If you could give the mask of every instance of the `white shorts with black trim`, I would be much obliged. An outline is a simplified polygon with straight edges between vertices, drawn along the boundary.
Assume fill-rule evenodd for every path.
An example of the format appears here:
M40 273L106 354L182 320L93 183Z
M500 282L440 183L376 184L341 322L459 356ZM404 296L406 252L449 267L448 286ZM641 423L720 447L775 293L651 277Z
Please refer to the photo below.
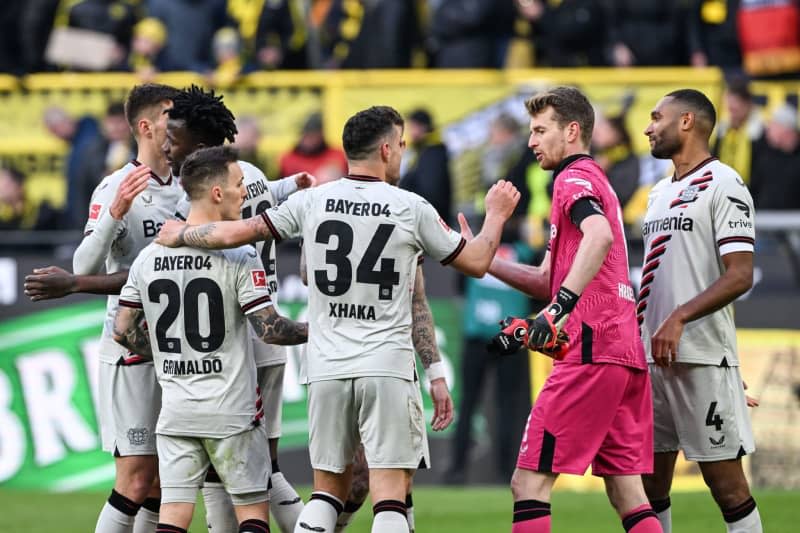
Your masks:
M145 363L129 366L122 366L100 361L98 372L98 414L103 450L118 456L156 455L156 438L155 429L161 407L161 389L152 363Z

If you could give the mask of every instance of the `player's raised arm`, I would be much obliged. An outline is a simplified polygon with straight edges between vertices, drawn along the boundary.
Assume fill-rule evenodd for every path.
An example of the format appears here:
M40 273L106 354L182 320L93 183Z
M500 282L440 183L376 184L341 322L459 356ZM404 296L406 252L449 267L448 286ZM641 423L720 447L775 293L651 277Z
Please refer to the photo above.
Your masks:
M113 337L115 341L129 350L134 354L151 361L153 357L148 334L143 328L144 320L143 322L144 309L120 306L115 318L113 330Z
M520 193L513 184L504 180L500 180L489 189L485 199L486 213L483 225L479 234L467 242L461 251L451 262L452 266L464 274L476 277L481 277L487 273L499 244L503 226L512 214L520 198Z
M247 315L250 322L254 329L257 336L264 342L268 344L287 345L292 345L307 343L308 333L308 324L304 322L298 322L287 318L277 313L274 307L270 305Z
M445 429L452 423L454 416L453 404L444 375L444 367L438 350L432 313L429 306L426 295L422 268L418 265L412 297L412 339L414 348L421 360L427 376L430 382L430 392L434 405L434 415L431 423L433 431L440 431Z
M550 297L550 254L548 250L540 266L528 265L503 259L495 256L490 265L488 272L512 287L536 299L547 301ZM458 219L462 236L469 241L473 238L473 233L464 215L459 212Z
M110 274L77 275L55 266L49 266L42 268L34 269L32 274L26 276L24 284L25 294L33 301L37 301L61 298L71 294L80 293L111 295L119 294L128 277L128 269Z
M246 244L251 244L261 241L270 241L273 237L264 219L260 215L243 220L214 222L192 227L184 222L174 220L166 221L162 227L155 242L170 247L189 246L204 249L224 249L237 247Z

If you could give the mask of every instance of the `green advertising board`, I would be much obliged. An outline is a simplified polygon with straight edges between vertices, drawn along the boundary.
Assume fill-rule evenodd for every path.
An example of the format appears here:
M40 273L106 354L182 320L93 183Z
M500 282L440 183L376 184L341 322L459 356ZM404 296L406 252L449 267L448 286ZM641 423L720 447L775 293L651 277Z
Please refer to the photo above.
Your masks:
M114 466L110 455L102 451L96 414L98 350L106 302L99 300L86 303L68 305L0 323L0 487L69 491L108 485L114 479ZM297 359L300 347L291 347L285 375L282 448L303 447L307 444L306 392L298 377ZM437 329L437 339L448 373L448 383L455 384L461 341L460 313L456 304L449 300L433 300L431 305ZM281 305L281 311L295 318L303 318L306 306L301 303L287 303ZM423 394L428 422L432 411L430 399L424 386ZM456 387L453 394L455 400L458 392Z

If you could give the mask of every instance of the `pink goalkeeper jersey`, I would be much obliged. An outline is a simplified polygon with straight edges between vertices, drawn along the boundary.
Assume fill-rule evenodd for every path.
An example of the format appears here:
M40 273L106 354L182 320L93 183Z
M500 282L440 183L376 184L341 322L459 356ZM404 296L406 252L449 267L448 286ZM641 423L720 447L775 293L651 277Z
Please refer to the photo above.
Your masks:
M611 363L646 369L645 357L636 318L634 292L630 283L626 244L619 201L602 170L588 154L565 159L554 172L555 179L551 214L551 235L549 244L551 267L550 289L553 299L571 268L583 234L571 220L570 213L576 201L585 198L595 201L605 214L613 233L613 244L599 271L583 292L565 327L571 341L571 346L563 362L584 364L599 363Z

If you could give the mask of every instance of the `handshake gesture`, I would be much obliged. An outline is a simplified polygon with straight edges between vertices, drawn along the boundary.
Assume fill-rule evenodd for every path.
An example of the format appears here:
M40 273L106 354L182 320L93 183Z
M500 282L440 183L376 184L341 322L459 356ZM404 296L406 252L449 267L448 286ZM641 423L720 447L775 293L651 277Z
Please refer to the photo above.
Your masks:
M568 335L562 329L578 300L578 296L562 286L556 298L550 305L532 318L516 318L510 316L500 322L501 332L493 337L487 347L488 351L503 355L509 355L515 353L524 346L558 360L562 360L566 356L570 343Z

